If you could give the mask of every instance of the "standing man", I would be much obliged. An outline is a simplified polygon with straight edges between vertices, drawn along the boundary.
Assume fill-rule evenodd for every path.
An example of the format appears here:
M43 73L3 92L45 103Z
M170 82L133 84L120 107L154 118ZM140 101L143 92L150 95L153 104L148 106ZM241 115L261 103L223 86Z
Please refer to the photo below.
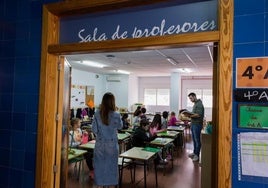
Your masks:
M194 152L188 155L192 160L194 162L199 161L199 157L201 146L201 131L203 127L204 109L204 108L203 104L201 100L197 98L195 93L191 93L187 95L192 103L193 101L194 105L192 111L192 113L188 115L191 119L191 126L192 136L194 147Z

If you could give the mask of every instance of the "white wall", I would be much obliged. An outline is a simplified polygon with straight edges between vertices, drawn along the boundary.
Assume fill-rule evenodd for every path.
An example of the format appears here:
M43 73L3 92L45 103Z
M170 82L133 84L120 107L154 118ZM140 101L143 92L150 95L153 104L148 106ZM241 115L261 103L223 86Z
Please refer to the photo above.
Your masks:
M139 89L138 84L139 84L138 80L139 80L137 76L131 75L129 75L129 79L128 96L128 109L129 111L133 111L134 109L133 110L133 105L136 103L140 103L140 102L138 98L138 91Z
M179 73L172 73L170 79L170 111L178 112L180 108L179 109L180 102L181 92L181 77Z
M129 76L127 75L106 75L106 78L115 78L119 80L117 81L107 81L106 84L106 92L111 92L114 94L116 101L116 106L120 108L128 108L128 94L129 88L128 90L129 84Z

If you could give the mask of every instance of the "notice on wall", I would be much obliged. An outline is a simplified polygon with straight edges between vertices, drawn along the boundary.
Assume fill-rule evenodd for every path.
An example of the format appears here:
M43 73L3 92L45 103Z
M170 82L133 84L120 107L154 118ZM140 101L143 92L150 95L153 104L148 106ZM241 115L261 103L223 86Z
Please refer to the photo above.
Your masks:
M85 103L86 97L86 86L76 85L72 85L71 92L71 108L80 108L85 106L87 104Z
M263 177L267 179L268 175L268 133L266 132L247 132L243 133L240 133L240 135L238 138L239 146L238 151L239 159L240 177L245 176Z
M258 57L254 58L237 58L236 61L236 87L239 88L267 88L268 86L268 57Z
M268 129L268 115L267 117L268 111L268 107L267 105L259 104L239 104L238 107L238 126L244 128L266 129Z

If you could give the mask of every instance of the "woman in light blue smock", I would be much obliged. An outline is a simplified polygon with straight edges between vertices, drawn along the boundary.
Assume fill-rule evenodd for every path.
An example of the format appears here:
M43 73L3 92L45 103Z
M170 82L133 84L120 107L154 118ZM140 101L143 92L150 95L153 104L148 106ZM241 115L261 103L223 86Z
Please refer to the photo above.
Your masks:
M96 136L96 140L93 160L95 177L94 178L95 184L98 186L114 186L118 185L118 166L119 148L117 134L118 129L122 129L122 123L120 113L116 112L115 99L114 95L109 92L104 94L101 105L100 104L100 109L95 112L92 127L92 129Z

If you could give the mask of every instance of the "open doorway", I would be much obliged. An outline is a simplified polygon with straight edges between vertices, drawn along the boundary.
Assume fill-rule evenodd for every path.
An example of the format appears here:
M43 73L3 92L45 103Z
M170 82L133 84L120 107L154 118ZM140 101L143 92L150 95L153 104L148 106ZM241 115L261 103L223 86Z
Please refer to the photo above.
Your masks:
M172 73L176 73L180 74L180 87L178 96L183 97L185 99L180 99L176 111L177 112L186 105L182 100L188 100L187 93L184 93L193 90L204 89L200 84L205 80L207 80L205 88L212 91L204 98L209 101L210 106L208 108L206 116L211 122L212 118L212 107L213 71L216 56L213 52L217 51L217 46L211 43L188 47L139 51L117 52L105 52L77 55L66 55L65 57L72 67L72 79L72 85L81 86L94 86L96 94L100 96L95 99L95 105L99 104L103 93L110 90L111 86L106 86L112 83L113 86L123 84L126 83L121 79L130 79L131 73L127 76L118 73L118 70L124 70L129 72L133 71L138 79L144 79L152 77L159 81L167 78L170 80L165 84L167 88L173 87L170 82ZM87 61L98 62L107 68L96 68L83 65L83 61ZM188 173L200 173L201 171L199 165L190 164L193 171L188 171ZM123 108L125 107L128 111L132 112L131 104L127 103L121 103ZM191 143L186 143L185 153L189 152L192 150ZM136 91L138 102L140 102L141 96L144 91L140 92ZM171 58L178 64L174 65L172 64L166 58ZM196 83L193 87L186 87L185 84L191 86L193 82L188 83L190 79ZM194 187L201 187L200 178L195 185L194 183ZM159 111L154 108L155 111L150 111L148 112L154 114ZM87 184L92 185L92 180L88 180ZM180 72L180 70L191 70L188 72ZM127 98L130 96L126 94L123 98ZM186 154L179 156L185 158ZM195 181L194 177L189 181ZM82 108L87 106L85 105L81 105ZM183 87L185 91L181 91ZM180 176L179 171L177 176ZM75 183L73 180L71 184ZM108 80L112 78L114 80ZM121 99L123 97L117 97ZM171 111L169 107L168 111Z

